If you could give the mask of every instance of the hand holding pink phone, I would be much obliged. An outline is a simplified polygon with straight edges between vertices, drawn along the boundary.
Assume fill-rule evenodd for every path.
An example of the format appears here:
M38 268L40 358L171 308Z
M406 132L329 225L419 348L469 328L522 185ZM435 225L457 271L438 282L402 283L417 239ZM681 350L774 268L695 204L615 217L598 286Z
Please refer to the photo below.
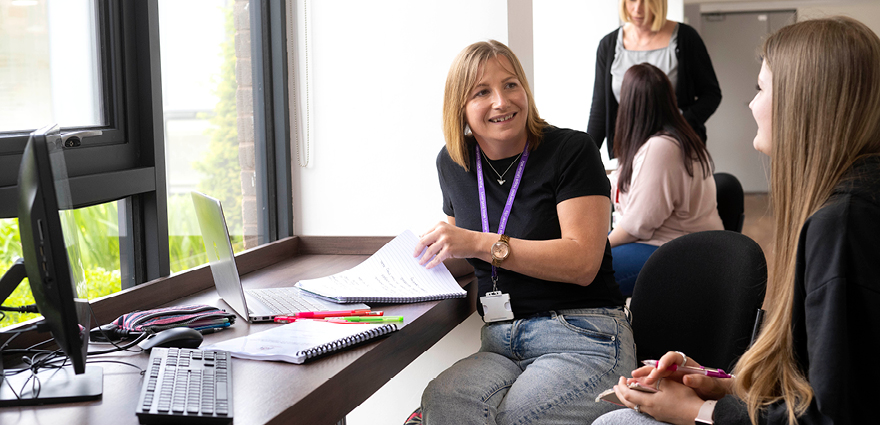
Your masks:
M619 399L616 393L613 388L605 391L600 394L597 397L595 401L604 401L612 403L621 406L625 406ZM637 382L634 382L627 385L627 387L631 389L649 393L654 393L658 392L658 389L653 387L643 385Z

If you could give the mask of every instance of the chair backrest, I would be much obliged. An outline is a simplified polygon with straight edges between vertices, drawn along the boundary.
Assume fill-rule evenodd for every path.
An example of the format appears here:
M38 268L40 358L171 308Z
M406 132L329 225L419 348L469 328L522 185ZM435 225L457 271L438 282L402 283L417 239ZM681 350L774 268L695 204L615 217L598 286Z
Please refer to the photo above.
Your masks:
M744 220L744 194L743 189L738 179L734 176L730 174L721 172L714 174L716 189L717 208L725 230L741 232Z
M767 276L766 260L760 246L747 236L731 231L707 231L694 233L677 238L659 247L648 259L637 278L630 306L638 360L657 359L668 351L682 351L706 366L729 370L738 358L749 346L757 313L763 302Z

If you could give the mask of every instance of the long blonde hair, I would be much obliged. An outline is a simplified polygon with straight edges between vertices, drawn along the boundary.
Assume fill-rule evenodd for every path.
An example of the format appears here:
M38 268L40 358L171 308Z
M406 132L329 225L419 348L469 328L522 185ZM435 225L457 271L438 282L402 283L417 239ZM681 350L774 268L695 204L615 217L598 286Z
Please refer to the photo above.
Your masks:
M801 229L807 219L826 203L845 173L859 156L880 152L880 39L865 25L850 18L835 17L797 23L783 28L768 38L763 45L763 58L772 75L771 202L775 215L775 240L767 289L768 319L758 339L736 364L737 393L746 403L752 423L756 424L760 409L780 400L786 401L790 425L796 423L796 418L805 412L813 399L813 390L794 358L792 327L797 248Z
M465 107L470 93L481 77L480 66L489 60L504 55L513 67L510 71L515 74L526 94L528 105L526 128L531 151L537 148L541 141L543 130L548 124L540 117L524 71L518 58L506 45L494 40L471 44L458 54L450 68L446 81L443 106L443 132L445 137L447 150L452 160L467 170L469 169L469 152L475 141L473 135L465 135L465 127L467 123L465 115Z

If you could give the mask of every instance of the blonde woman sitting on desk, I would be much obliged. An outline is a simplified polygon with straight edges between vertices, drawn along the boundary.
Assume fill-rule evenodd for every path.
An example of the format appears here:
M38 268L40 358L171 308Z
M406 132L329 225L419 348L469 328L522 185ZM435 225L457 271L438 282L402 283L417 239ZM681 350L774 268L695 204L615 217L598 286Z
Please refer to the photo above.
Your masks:
M443 118L446 143L436 158L446 220L437 224L423 235L414 254L429 268L448 258L468 258L478 279L478 313L484 318L480 351L456 363L433 380L424 391L421 404L424 424L569 424L588 421L615 406L593 403L597 394L615 382L615 375L635 365L635 351L631 327L624 310L624 300L613 278L607 232L610 214L609 187L597 148L586 133L549 126L539 115L519 60L506 45L493 41L476 43L464 49L455 59L447 77Z

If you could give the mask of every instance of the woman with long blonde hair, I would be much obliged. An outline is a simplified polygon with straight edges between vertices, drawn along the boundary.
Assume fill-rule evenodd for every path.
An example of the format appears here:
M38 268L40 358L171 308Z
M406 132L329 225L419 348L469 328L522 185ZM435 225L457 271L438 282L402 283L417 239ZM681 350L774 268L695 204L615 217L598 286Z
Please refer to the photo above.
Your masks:
M654 419L674 423L694 423L851 424L876 416L871 386L879 380L872 362L880 329L880 195L880 39L866 25L847 17L804 21L781 29L765 41L758 93L750 105L759 127L754 148L771 156L771 196L775 219L775 240L765 305L769 315L757 340L738 361L733 378L721 379L667 372L671 364L699 365L679 352L668 352L656 367L637 368L629 382L624 378L614 387L621 402L644 415L628 410L602 418L595 423L652 423ZM641 393L625 387L631 380L660 387L656 394Z

